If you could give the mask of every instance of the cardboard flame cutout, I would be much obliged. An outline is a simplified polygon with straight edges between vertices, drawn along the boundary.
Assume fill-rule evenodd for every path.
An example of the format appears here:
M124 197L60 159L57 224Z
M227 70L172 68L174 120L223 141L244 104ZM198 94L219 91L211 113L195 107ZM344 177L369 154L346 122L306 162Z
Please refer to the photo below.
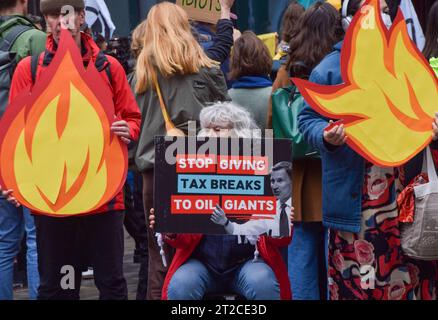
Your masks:
M367 0L361 10L356 14L346 35L341 55L341 71L345 84L334 86L323 86L299 79L293 79L305 99L317 112L329 118L341 119L345 126L347 137L347 144L369 161L380 166L397 166L405 163L412 158L431 142L434 113L438 110L438 81L432 69L409 37L405 21L400 10L391 29L387 29L380 16L380 0Z
M62 31L60 43L52 62L35 85L31 93L26 89L10 104L0 123L0 179L2 185L14 190L15 197L25 206L36 212L52 216L67 216L85 214L97 209L111 200L121 189L126 178L127 166L127 150L118 137L111 133L110 127L115 118L111 91L91 61L85 72L79 49L67 31Z

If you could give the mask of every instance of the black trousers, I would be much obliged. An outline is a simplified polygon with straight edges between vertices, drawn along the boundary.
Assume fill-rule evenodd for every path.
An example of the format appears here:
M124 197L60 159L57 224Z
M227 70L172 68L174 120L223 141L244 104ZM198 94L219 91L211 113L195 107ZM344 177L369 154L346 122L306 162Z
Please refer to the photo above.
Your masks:
M123 273L124 237L123 223L124 217L124 211L111 211L106 213L80 217L56 218L44 216L35 216L35 222L37 235L38 266L40 277L40 284L38 295L38 300L78 300L81 280L81 272L83 268L83 257L85 253L89 258L94 271L94 279L101 300L120 300L127 299L127 285ZM72 266L74 271L74 286L66 286L66 270L71 270ZM82 241L86 235L87 242Z
M142 194L143 190L142 181L142 175L135 172L132 186L126 182L124 187L125 203L125 214L124 225L129 235L133 238L135 242L134 263L140 263L142 258L148 258L148 246L146 217L144 213L143 200Z
M135 240L134 263L139 263L140 265L138 277L138 282L136 300L146 300L147 296L148 278L148 240L147 236L148 230L146 223L146 217L144 213L143 200L143 180L142 175L136 172L133 172L133 183L129 185L128 180L125 184L124 190L125 200L125 217L124 224L127 231L131 237Z

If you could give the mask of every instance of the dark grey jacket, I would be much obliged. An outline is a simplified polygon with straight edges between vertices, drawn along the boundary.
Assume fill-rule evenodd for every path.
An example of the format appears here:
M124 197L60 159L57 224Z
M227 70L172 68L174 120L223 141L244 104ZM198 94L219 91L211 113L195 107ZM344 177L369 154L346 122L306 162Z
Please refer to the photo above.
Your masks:
M182 130L187 134L189 121L196 121L199 130L199 115L203 107L218 101L229 101L231 100L227 93L227 87L222 71L217 67L214 68L202 68L198 74L184 75L176 75L170 78L165 79L159 75L158 80L167 109L172 121L176 127ZM161 112L157 95L155 91L149 88L144 94L136 95L136 99L142 114L142 126L140 135L136 149L131 151L131 155L135 154L135 163L138 171L143 172L154 167L155 154L154 145L154 136L166 134L165 123ZM135 79L131 79L130 83L134 91L135 83Z

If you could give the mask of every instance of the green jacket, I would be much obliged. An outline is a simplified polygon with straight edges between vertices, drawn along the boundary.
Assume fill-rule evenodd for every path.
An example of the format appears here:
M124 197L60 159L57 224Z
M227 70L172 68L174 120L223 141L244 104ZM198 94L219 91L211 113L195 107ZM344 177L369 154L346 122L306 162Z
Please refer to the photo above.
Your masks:
M26 57L29 56L41 53L45 50L46 40L46 34L43 32L37 29L33 23L25 17L17 15L12 16L0 16L0 39L2 39L11 31L14 26L19 25L27 25L33 27L34 29L27 31L20 35L14 44L11 51L17 53L17 62Z

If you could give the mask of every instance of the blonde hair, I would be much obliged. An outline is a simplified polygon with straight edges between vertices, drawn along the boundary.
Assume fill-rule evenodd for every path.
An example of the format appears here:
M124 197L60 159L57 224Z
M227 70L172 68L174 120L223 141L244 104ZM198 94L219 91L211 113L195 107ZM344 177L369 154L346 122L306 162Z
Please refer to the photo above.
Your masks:
M144 93L157 77L157 71L164 77L168 77L177 74L185 75L199 72L200 68L205 67L210 68L219 64L217 63L207 57L207 56L192 34L187 13L181 7L169 2L163 2L153 6L148 15L144 32L143 47L137 61L136 75L137 81L135 90L139 94Z
M141 52L143 47L143 42L145 35L146 24L146 20L144 20L136 27L132 33L131 52L132 50L133 57L137 59Z

